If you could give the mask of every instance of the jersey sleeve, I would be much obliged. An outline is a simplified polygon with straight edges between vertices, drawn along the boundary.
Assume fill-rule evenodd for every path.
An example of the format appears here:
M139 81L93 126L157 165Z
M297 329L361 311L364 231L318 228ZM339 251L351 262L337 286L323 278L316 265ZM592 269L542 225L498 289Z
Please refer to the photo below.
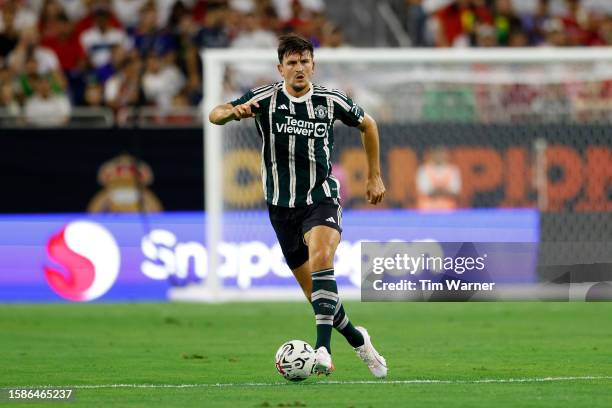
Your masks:
M249 90L249 91L239 98L229 102L232 106L235 106L246 103L255 97L255 92L254 94L253 90ZM259 107L251 105L251 110L254 114L259 115L261 112L261 102L259 102L260 106Z
M335 91L336 97L333 99L336 106L334 110L335 114L335 119L338 119L348 126L354 127L360 125L364 119L365 115L364 110L352 100L352 99L341 92Z
M239 98L229 102L232 106L236 106L247 102L254 97L254 94L252 90L249 90L248 92L243 95Z

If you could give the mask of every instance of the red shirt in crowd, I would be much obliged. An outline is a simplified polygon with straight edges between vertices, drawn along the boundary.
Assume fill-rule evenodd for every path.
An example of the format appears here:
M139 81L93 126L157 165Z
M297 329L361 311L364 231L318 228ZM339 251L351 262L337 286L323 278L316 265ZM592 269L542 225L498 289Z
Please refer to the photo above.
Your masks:
M469 34L475 29L476 23L480 23L493 24L493 18L490 12L486 6L461 6L457 4L452 4L437 11L437 16L443 33L445 44L438 44L444 46L452 46L457 38L464 34Z

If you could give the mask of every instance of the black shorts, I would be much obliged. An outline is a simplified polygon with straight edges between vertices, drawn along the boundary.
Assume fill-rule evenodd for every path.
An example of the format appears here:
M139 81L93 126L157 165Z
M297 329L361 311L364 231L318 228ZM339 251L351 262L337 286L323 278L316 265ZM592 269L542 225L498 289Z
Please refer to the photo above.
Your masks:
M342 220L342 208L337 198L326 198L319 202L308 206L292 208L281 207L268 204L269 216L288 266L293 270L306 262L309 258L308 249L304 241L304 235L311 229L316 226L322 225L330 227L342 232L341 224Z

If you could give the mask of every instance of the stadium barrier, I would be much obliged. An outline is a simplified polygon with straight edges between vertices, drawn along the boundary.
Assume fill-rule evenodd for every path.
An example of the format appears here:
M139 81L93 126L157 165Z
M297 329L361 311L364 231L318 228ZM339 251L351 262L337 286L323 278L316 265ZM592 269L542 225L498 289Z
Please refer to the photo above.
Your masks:
M607 125L577 124L515 125L424 123L420 124L380 124L382 165L388 193L383 206L387 208L415 208L418 198L416 175L429 150L442 146L448 151L450 160L460 171L461 184L457 206L463 208L538 208L547 214L612 212L612 198L608 195L612 176L612 138ZM85 210L89 201L102 186L98 184L98 172L104 163L123 153L149 165L153 173L151 188L160 198L166 211L203 210L203 145L200 130L193 128L145 129L87 129L29 129L26 133L18 129L3 129L0 145L3 155L0 165L5 194L12 199L0 202L0 213L39 212L79 212ZM241 138L242 144L226 150L220 176L224 185L225 205L228 209L264 208L259 171L260 159L260 142L251 126L234 126L228 137ZM337 127L333 158L342 189L343 207L366 208L364 174L366 160L357 130ZM538 141L547 143L544 152L545 164L538 166ZM537 173L546 174L544 183L537 183Z

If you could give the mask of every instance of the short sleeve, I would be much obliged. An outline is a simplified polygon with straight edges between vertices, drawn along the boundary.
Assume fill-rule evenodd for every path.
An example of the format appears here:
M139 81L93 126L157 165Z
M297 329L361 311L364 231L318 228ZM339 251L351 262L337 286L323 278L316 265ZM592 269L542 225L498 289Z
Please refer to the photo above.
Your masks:
M235 106L246 103L255 97L255 93L251 90L249 90L249 91L239 98L232 101L229 103L233 106ZM252 105L251 110L254 114L259 115L261 112L261 106L259 107L253 106ZM261 104L261 102L258 103Z
M334 110L336 119L338 119L348 126L355 127L362 123L365 115L364 110L349 97L337 90L333 99L336 106Z
M239 98L232 101L229 103L233 106L235 106L246 103L254 97L254 94L252 90L249 90L249 91Z

